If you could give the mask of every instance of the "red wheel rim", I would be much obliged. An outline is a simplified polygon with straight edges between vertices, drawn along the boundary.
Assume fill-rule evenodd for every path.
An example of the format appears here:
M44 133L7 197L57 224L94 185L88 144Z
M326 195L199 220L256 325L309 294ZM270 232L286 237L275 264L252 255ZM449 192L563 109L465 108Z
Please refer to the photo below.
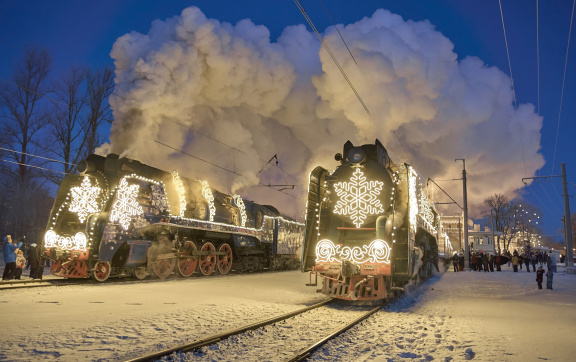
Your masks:
M196 269L198 264L198 258L191 254L198 249L196 247L193 242L187 241L178 259L178 264L177 264L180 275L184 277L188 277L192 275ZM186 256L189 255L189 257Z
M100 282L107 280L110 275L111 270L110 263L108 262L97 262L94 267L93 276L94 279Z
M219 252L224 252L227 254L223 255L218 255L218 261L217 265L218 267L218 271L222 274L227 274L230 270L232 266L233 259L232 250L229 244L222 244L219 249Z
M216 267L216 255L201 255L199 262L199 268L200 272L204 275L209 275L213 273ZM209 251L214 252L215 248L213 244L208 242L202 246L201 251Z
M161 259L154 262L153 261L152 269L155 275L159 278L164 279L168 277L173 272L176 262L176 258L169 258L165 259Z

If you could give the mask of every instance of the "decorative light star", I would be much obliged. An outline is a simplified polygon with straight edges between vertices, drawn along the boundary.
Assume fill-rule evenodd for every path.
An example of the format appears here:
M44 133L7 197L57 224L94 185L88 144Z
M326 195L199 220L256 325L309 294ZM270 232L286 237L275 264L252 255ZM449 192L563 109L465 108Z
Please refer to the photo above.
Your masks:
M124 177L118 187L117 198L113 205L110 220L112 223L118 220L124 229L127 230L130 224L132 216L139 215L143 213L142 207L138 203L136 199L139 191L139 185L129 185Z
M100 194L101 188L91 185L89 177L85 176L80 187L72 187L71 192L72 200L69 207L69 211L77 214L80 221L83 223L89 213L94 213L99 211L99 207L97 199Z
M358 167L353 174L349 182L339 182L334 185L336 192L340 199L335 206L334 213L342 215L349 215L356 227L360 228L367 216L385 212L378 197L383 186L383 182L379 181L371 181L367 182L366 178L361 170Z
M209 221L214 221L214 217L216 212L216 210L214 202L214 197L212 192L207 181L201 181L202 187L202 193L208 203L209 210L210 214Z

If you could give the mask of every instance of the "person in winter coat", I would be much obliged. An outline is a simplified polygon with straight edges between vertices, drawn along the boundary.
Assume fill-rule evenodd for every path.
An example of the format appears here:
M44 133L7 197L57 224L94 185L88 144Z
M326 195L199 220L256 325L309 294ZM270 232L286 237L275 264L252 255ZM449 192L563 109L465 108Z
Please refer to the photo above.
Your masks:
M514 255L512 258L512 262L513 270L514 272L518 272L518 269L519 259L517 255Z
M17 251L16 262L16 267L15 272L14 279L21 279L22 271L25 266L26 262L26 260L21 249Z
M11 235L7 235L4 240L5 242L3 249L4 259L5 266L2 280L8 280L13 279L15 273L16 265L16 251L21 247L23 243L14 244L12 240Z
M530 263L531 259L530 258L528 255L525 255L523 261L524 259L524 263L526 267L526 271L529 272L530 272Z
M533 272L536 272L537 257L535 255L531 255L530 261L533 269Z
M536 272L536 281L539 289L542 289L542 285L543 279L544 270L543 270L542 266L539 266L538 270Z
M553 290L552 283L553 285L553 273L552 271L548 271L546 274L546 281L547 289Z
M30 268L30 277L34 279L41 279L41 275L40 270L42 268L41 263L41 259L39 256L39 251L36 243L32 243L29 249L28 254L28 265Z
M459 270L459 258L457 253L454 253L452 260L454 272L458 272Z

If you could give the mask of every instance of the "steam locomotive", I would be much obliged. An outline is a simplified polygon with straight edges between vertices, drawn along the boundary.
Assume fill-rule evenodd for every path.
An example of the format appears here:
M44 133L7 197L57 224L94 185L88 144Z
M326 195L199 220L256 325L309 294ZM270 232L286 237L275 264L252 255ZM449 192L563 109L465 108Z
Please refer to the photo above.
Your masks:
M44 257L51 260L51 274L68 278L91 278L102 282L113 276L131 276L142 280L149 275L164 279L176 271L183 277L188 277L197 272L207 276L217 271L223 275L233 270L240 272L287 268L297 269L301 263L299 255L303 240L304 225L284 216L274 206L258 204L244 199L238 195L230 195L211 189L207 181L190 180L180 176L177 171L168 172L142 164L138 161L111 154L106 157L91 154L77 166L81 175L67 175L60 184L43 241Z
M410 285L419 283L432 275L434 267L438 272L439 247L448 244L438 214L429 200L415 170L409 164L395 164L382 144L377 139L374 144L355 146L349 141L344 144L343 154L337 153L334 158L341 164L332 172L320 166L311 171L308 194L302 262L302 272L310 272L310 285L317 286L318 277L322 278L322 293L331 297L347 300L374 300L388 298Z

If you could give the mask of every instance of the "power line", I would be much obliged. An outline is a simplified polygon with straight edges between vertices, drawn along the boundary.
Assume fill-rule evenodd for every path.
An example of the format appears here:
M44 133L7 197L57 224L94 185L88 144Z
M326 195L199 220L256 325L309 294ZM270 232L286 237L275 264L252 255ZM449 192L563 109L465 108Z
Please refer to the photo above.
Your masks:
M356 64L357 66L358 64L350 49L347 44L331 16L323 1L321 0L319 0L323 7L327 15L332 23L334 27L338 33L342 41L346 47L350 55Z
M538 111L538 115L540 115L540 72L539 45L539 9L538 0L536 0L536 30L537 54L537 98L538 103L537 107Z
M340 71L342 75L354 93L368 115L370 115L370 111L348 77L346 73L343 69L322 37L312 21L307 14L305 10L300 3L299 0L293 0L306 20L320 41L322 45L326 50Z
M0 159L2 161L14 164L17 164L22 166L36 168L53 172L58 173L65 174L63 175L68 175L67 173L50 169L28 164L2 159Z
M554 149L554 153L552 171L553 172L555 164L556 155L558 140L559 130L561 115L563 99L565 84L567 65L568 60L569 48L571 35L571 31L573 22L574 10L576 4L576 0L574 0L572 10L570 23L568 35L568 41L566 54L564 70L561 94L559 113L557 126L556 139Z
M0 146L0 150L4 150L6 151L13 152L26 155L29 156L44 159L52 162L56 162L61 163L66 165L70 165L77 166L76 164L70 162L66 162L41 156L33 154L22 152L14 150L8 149L1 147Z
M240 174L239 174L234 170L230 170L213 163L186 152L166 144L157 140L154 140L154 142L158 143L166 147L174 150L201 161L223 170L230 173L234 174L238 176L244 176ZM265 186L291 197L296 198L296 197L280 190L276 189L273 188L274 185L267 185L259 181L259 185Z
M510 74L512 88L514 103L514 117L517 117L517 111L518 109L513 76L510 57L508 44L503 13L502 9L501 0L497 0L499 1L499 5L504 37L507 56ZM525 175L527 174L524 148L524 144L525 143L521 142L523 161L524 167L524 171Z

